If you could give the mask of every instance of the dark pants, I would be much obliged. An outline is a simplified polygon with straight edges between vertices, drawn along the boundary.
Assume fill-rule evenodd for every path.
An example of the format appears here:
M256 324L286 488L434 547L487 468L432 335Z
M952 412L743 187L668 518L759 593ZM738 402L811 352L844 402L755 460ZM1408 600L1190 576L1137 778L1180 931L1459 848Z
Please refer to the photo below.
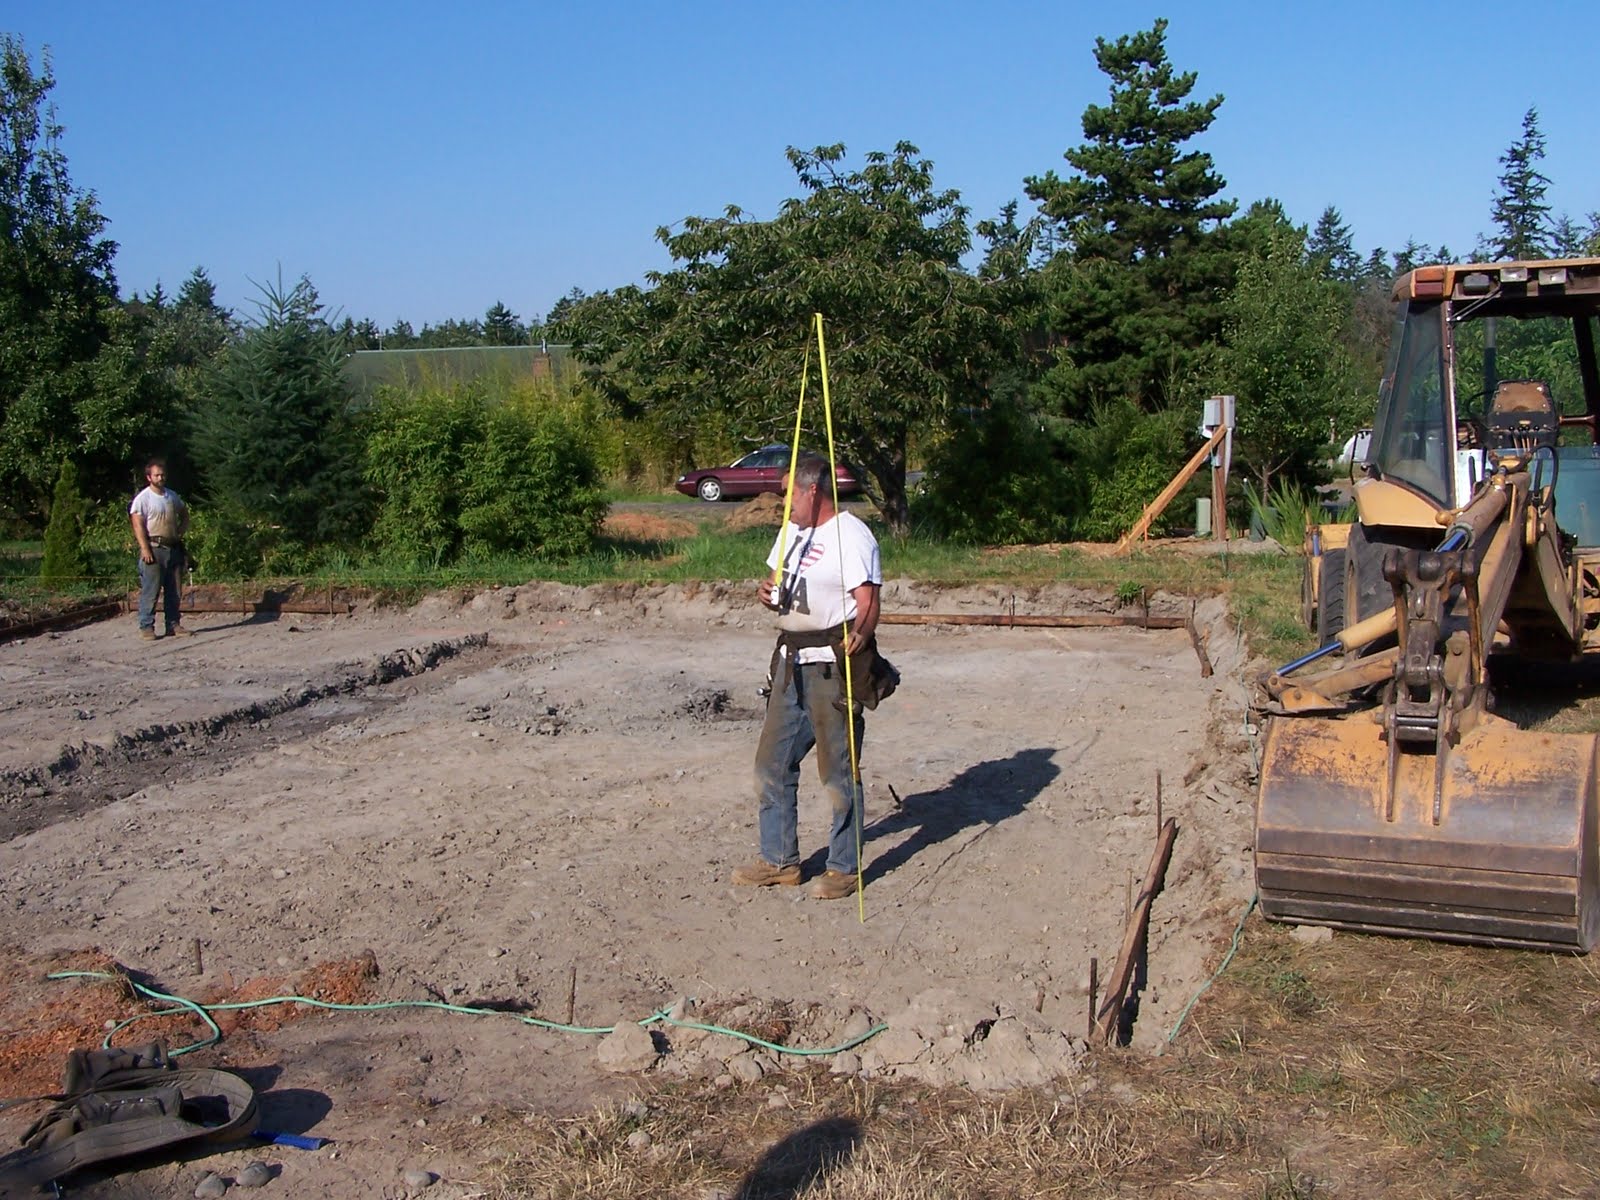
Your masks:
M139 628L153 630L155 607L158 592L163 593L165 622L168 632L180 623L181 575L185 561L184 549L180 546L151 546L154 563L145 563L141 557L137 562L141 587L139 610Z

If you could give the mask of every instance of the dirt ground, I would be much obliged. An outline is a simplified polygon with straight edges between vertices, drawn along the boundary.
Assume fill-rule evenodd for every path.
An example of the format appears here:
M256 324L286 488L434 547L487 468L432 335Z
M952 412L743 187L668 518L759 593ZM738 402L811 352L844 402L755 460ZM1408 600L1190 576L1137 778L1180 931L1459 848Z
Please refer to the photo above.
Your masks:
M138 1006L94 984L43 981L43 972L97 951L167 993L202 998L320 987L329 998L432 1001L505 1010L489 1017L416 1009L229 1022L229 1038L190 1060L238 1067L261 1089L264 1127L334 1139L324 1151L272 1151L282 1181L298 1195L396 1196L402 1169L428 1169L446 1181L429 1195L468 1195L472 1166L429 1129L494 1111L572 1112L629 1096L649 1072L727 1078L736 1087L815 1061L659 1022L653 1039L550 1031L512 1014L602 1029L661 1013L740 1028L796 1048L832 1048L882 1022L888 1029L825 1062L829 1069L997 1090L1071 1079L1084 1052L1091 958L1109 975L1156 841L1156 796L1180 829L1138 984L1133 1044L1155 1050L1210 971L1250 892L1251 758L1238 638L1218 600L1201 604L1197 622L1217 674L1204 678L1188 632L893 625L879 631L905 682L868 722L862 759L867 801L864 902L811 900L804 889L735 889L728 873L756 855L751 769L771 639L769 619L743 583L686 587L526 585L347 615L193 615L194 638L140 643L131 616L0 646L0 1021L19 1048L44 1013L77 1008L95 1023ZM1112 601L1066 588L943 590L891 581L885 612L1051 614L1110 609ZM75 1186L73 1195L188 1194L196 1166L156 1166ZM822 870L826 805L809 764L802 782L801 834L808 876ZM0 1092L48 1088L65 1048L40 1035ZM117 1042L197 1040L198 1025L167 1020L118 1032ZM0 1113L0 1146L13 1146L30 1113ZM1188 614L1189 599L1156 595L1152 613Z

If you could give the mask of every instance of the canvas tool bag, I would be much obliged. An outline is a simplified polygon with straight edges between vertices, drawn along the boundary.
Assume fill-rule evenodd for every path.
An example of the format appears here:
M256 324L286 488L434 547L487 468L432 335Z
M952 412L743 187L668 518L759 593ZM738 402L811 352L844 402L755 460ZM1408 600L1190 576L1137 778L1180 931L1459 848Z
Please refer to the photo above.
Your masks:
M71 1051L67 1061L62 1094L30 1098L53 1106L23 1134L22 1149L0 1159L0 1197L23 1196L82 1167L173 1146L194 1147L238 1141L256 1129L258 1108L254 1091L241 1077L221 1069L176 1069L160 1042L138 1047Z

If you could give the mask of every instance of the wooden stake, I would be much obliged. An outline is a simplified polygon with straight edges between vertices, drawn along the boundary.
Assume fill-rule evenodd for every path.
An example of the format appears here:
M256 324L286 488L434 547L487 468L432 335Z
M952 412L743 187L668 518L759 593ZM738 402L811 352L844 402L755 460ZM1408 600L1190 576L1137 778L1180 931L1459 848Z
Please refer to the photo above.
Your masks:
M575 962L571 967L569 982L569 990L566 1021L567 1026L573 1025L575 1018L575 998L577 974L577 966Z
M197 936L193 941L193 951L195 972L197 976L204 976L204 970L202 944L201 939Z
M1098 977L1098 961L1096 957L1091 957L1089 969L1088 1008L1088 1039L1092 1040L1094 1036L1096 1020Z

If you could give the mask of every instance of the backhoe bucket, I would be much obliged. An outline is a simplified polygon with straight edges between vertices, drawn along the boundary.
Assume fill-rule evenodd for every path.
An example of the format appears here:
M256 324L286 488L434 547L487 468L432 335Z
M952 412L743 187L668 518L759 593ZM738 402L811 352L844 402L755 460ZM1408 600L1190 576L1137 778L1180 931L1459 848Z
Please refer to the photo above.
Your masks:
M1256 874L1262 911L1273 919L1459 942L1588 952L1600 931L1600 876L1596 852L1597 736L1529 733L1495 720L1478 726L1448 752L1435 823L1435 756L1403 749L1398 760L1392 808L1387 794L1388 758L1382 727L1367 716L1348 719L1273 718L1267 732L1257 808Z

